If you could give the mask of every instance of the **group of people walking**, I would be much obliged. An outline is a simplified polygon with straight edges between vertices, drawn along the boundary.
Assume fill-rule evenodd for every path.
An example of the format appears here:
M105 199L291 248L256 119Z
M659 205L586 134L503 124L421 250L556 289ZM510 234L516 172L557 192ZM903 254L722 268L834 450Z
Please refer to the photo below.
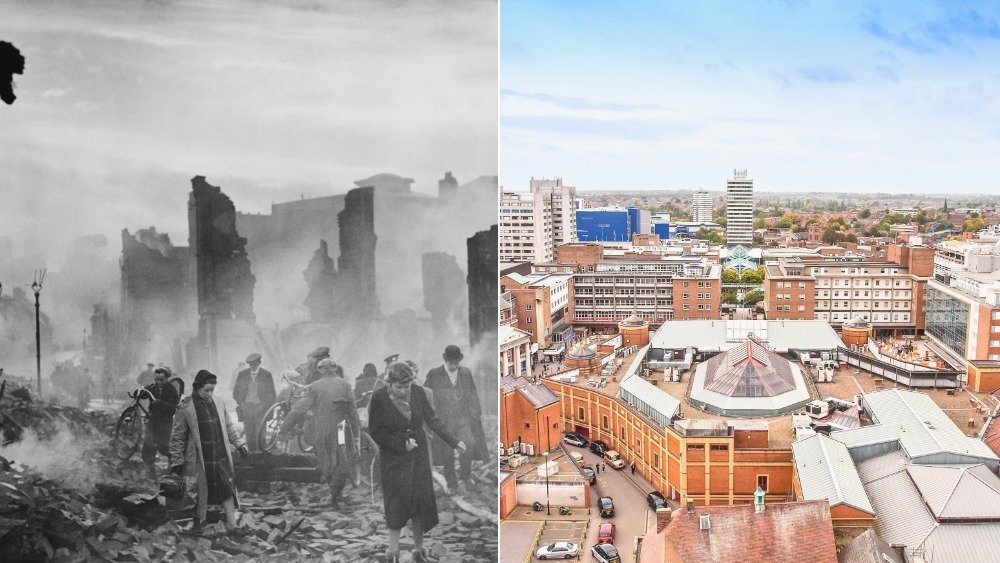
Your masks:
M344 488L351 482L357 485L363 425L358 408L367 405L368 434L378 447L385 519L389 534L386 560L398 561L400 532L409 522L414 540L413 560L426 561L422 534L439 523L432 477L432 464L441 466L449 492L458 492L473 485L471 469L473 459L489 460L478 395L470 369L460 365L463 358L460 348L450 344L443 353L443 365L429 370L423 387L417 383L417 367L411 362L391 361L380 378L372 364L367 364L353 387L344 377L344 370L329 357L329 347L317 348L289 380L289 388L281 393L293 403L278 433L285 437L302 424L307 413L313 413L311 439L321 475L329 485L332 509L342 509ZM205 369L197 373L191 394L178 401L176 391L158 371L154 383L147 387L157 400L151 402L151 430L154 440L147 439L153 461L157 452L169 455L171 473L197 478L197 521L204 521L208 505L222 505L227 528L239 534L235 517L238 501L233 472L232 449L244 454L257 447L256 435L267 410L277 399L272 375L261 367L261 356L255 353L246 358L247 368L238 373L233 390L238 417L244 423L245 437L238 433L222 399L214 393L219 378ZM172 427L165 421L169 403L176 405L176 414L171 410ZM436 435L429 439L424 430L425 424ZM143 460L147 460L147 446L143 447ZM154 411L154 405L166 405Z

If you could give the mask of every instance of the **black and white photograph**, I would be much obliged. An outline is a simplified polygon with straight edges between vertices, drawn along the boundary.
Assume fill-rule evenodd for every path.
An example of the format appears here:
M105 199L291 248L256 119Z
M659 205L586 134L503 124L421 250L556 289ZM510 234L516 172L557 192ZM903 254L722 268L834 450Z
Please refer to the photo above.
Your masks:
M45 0L0 2L0 432L0 561L198 561L457 562L497 561L498 444L498 3L492 0L364 1Z

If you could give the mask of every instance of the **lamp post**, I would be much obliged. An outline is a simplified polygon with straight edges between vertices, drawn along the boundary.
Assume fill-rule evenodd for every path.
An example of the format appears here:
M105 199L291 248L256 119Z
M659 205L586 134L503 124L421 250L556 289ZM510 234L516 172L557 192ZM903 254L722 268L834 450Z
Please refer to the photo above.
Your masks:
M549 426L549 416L546 416L546 433L547 449L545 453L545 461L546 493L546 503L547 515L551 515L550 499L549 492L549 469L550 469L548 457L551 449L551 441L550 434L548 430Z
M31 285L35 297L36 353L37 383L37 389L40 398L42 396L41 375L40 333L40 293L46 270L36 270L33 283Z

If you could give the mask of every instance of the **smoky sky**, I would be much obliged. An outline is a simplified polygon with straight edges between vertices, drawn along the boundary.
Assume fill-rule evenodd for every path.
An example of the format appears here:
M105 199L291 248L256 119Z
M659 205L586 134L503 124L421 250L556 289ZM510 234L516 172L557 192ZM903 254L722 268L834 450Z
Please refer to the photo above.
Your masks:
M239 211L268 212L272 203L346 192L356 180L384 171L415 178L414 190L435 193L437 180L448 170L464 180L497 173L497 4L491 1L334 2L143 2L98 0L87 2L18 2L3 6L3 39L16 44L32 68L18 79L18 101L0 114L0 235L12 238L15 255L38 254L57 270L70 240L94 232L108 236L110 259L120 251L120 231L154 225L177 245L187 245L187 199L192 176L203 175L231 196Z

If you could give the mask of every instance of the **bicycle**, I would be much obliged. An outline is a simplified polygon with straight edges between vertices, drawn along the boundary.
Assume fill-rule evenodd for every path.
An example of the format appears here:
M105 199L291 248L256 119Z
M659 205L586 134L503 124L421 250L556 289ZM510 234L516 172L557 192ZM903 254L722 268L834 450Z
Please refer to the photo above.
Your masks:
M282 376L283 380L294 390L287 400L276 402L266 411L256 437L258 449L265 452L271 452L279 442L278 435L283 422L291 411L294 400L300 397L296 393L306 386L290 380L286 376ZM308 413L301 429L296 432L296 440L299 450L304 453L311 453L314 448L312 444L308 442L308 436L312 434L312 414Z
M120 416L116 426L113 444L115 456L122 460L129 460L142 445L146 425L150 415L141 402L142 399L148 399L152 402L159 402L146 388L141 388L127 394L128 397L134 400L133 404L125 409Z

